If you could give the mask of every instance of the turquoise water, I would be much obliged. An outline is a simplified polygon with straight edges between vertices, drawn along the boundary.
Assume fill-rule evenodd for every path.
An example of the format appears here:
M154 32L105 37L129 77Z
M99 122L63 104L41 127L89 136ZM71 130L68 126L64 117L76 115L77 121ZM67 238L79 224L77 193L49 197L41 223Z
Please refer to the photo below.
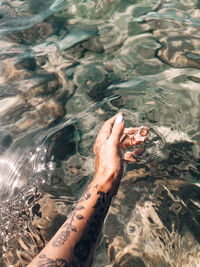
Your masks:
M0 0L0 173L0 266L25 266L40 250L66 218L72 206L79 198L94 174L94 158L92 147L99 129L104 121L119 111L124 111L127 126L136 126L147 125L151 128L144 153L139 159L139 164L126 164L124 176L118 194L113 201L102 232L102 238L94 258L93 266L197 266L200 262L200 115L200 21L200 4L198 0L122 1L87 0L81 1L74 0L66 1L40 0L18 1Z

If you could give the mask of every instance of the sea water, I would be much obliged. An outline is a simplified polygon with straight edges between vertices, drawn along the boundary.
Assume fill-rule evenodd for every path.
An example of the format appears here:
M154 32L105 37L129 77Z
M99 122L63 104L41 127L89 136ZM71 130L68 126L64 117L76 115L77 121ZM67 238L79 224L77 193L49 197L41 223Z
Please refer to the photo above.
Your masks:
M200 41L200 3L196 0L132 0L122 1L86 0L82 1L74 0L30 0L22 1L0 0L0 7L0 245L0 266L25 266L44 246L64 221L94 175L94 156L92 148L98 132L104 121L120 111L124 112L126 127L147 125L151 128L146 142L144 154L138 157L138 163L126 163L124 175L118 194L113 200L101 234L101 239L92 266L198 266L200 259L200 189L199 185L200 173Z

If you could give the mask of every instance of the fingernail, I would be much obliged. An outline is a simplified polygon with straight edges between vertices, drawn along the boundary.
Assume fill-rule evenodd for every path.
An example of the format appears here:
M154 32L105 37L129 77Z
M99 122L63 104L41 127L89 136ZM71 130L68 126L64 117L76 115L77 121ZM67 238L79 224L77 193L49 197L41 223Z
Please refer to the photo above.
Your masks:
M119 114L116 119L115 122L116 123L122 123L123 121L123 115Z

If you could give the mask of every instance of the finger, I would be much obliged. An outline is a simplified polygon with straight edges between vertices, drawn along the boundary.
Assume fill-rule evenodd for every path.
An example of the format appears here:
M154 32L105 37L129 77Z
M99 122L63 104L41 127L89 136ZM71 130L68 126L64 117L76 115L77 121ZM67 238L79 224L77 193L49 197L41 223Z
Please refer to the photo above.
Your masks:
M129 136L130 135L136 134L139 128L138 127L134 128L132 127L128 127L130 128L125 128L123 132L122 136L120 140L120 144L122 144Z
M126 148L141 144L142 143L146 141L146 136L142 137L140 135L139 139L138 136L136 140L136 138L133 134L132 136L127 136L127 137L121 144L120 142L120 147L122 148Z
M123 132L123 134L120 140L120 144L122 144L128 137L129 139L129 135L131 135L130 138L132 137L133 139L133 135L137 134L139 132L140 135L142 136L146 136L148 132L149 128L148 126L141 126L143 127L138 127L132 128L134 127L125 128ZM126 143L128 144L130 143L130 139L129 142L127 139ZM125 146L125 142L124 144L121 146ZM131 144L134 145L136 144Z
M137 128L129 127L130 128L125 128L122 135L120 139L120 144L121 144L130 136L128 135L135 134L138 130L138 126Z
M129 128L125 128L123 134L134 134L138 131L138 127L127 127Z
M95 154L96 154L98 150L99 146L100 148L101 146L110 136L112 129L114 123L118 115L122 114L123 113L118 113L120 114L117 114L109 119L105 122L104 123L97 136L95 144L93 148L94 155Z
M116 119L114 123L110 137L110 139L117 144L119 144L121 135L123 134L124 128L124 119L123 114L119 114Z
M124 143L122 142L126 142L125 141L129 136L127 134L123 134L121 138L120 139L120 145Z
M147 126L142 126L140 130L140 135L142 136L146 136L148 133L150 128Z
M140 126L142 127L134 128L126 128L124 131L124 133L128 133L125 135L123 135L120 141L120 147L123 148L129 147L140 144L146 141L146 137L148 133L149 129L149 127L147 126ZM134 133L132 134L127 134L129 133Z
M149 130L149 127L147 126L143 126L139 127L133 127L125 128L123 134L131 135L132 134L136 134L137 132L140 133L141 137L142 136L148 135L147 134Z
M130 162L137 162L137 160L133 157L132 152L126 152L123 157L123 161Z
M135 151L131 152L129 152L129 151L124 154L123 160L131 162L138 162L138 161L135 157L135 156L139 156L143 154L144 150L144 148L140 147L142 148L137 148Z
M141 147L136 149L132 152L133 154L133 156L140 156L144 153L145 149L144 147Z
M105 122L104 123L98 134L97 139L100 139L104 141L108 139L111 133L113 125L115 121L115 120L119 114L116 114L116 115L112 117Z

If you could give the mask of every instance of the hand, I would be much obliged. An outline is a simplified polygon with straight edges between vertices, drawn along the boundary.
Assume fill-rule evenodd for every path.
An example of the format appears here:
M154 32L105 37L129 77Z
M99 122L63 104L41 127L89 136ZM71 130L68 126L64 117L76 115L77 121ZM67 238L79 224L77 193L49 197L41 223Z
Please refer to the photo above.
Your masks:
M121 113L116 115L105 122L98 135L96 139L96 142L94 146L94 153L96 157L95 160L95 182L106 183L110 184L111 187L117 187L119 184L123 173L123 169L122 158L120 147L120 139L123 133L124 129L124 123L123 114Z
M125 128L122 136L120 140L120 147L123 148L128 148L142 143L145 142L147 134L148 134L149 128L148 126L140 126L142 127L138 127L134 128L133 127L127 128ZM144 148L137 148L136 150L131 152L129 151L124 154L123 159L123 160L131 162L137 162L137 161L134 157L135 155L139 156L140 155L144 152Z

